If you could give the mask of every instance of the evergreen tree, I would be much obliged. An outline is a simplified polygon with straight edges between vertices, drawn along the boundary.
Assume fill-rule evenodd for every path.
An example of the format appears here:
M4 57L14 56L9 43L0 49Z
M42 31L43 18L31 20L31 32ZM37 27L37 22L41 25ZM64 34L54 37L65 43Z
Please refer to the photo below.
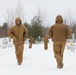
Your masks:
M40 18L40 16L35 16L31 21L32 29L31 33L32 31L32 35L36 41L36 38L40 37L38 36L42 37L43 35L43 29L42 22Z
M30 24L26 23L24 23L24 27L25 25L28 30L28 37L30 37L32 33L31 30L32 29Z

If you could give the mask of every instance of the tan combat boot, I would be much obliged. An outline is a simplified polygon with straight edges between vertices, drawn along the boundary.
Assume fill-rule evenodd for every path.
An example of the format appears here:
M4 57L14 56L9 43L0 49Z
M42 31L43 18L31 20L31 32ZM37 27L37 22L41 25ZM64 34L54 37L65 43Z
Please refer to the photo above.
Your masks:
M58 68L60 69L63 68L64 63L63 65L62 61L58 61L57 64L58 62L57 67Z

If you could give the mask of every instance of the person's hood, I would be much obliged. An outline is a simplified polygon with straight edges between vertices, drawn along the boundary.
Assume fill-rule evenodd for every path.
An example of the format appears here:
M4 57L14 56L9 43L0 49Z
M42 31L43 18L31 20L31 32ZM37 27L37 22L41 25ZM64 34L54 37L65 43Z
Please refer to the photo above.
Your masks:
M58 22L63 23L63 19L61 15L58 15L56 18L55 24L56 23L60 23Z
M18 22L18 19L21 23L19 24L22 24L21 18L19 17L18 16L15 20L15 24L17 20Z

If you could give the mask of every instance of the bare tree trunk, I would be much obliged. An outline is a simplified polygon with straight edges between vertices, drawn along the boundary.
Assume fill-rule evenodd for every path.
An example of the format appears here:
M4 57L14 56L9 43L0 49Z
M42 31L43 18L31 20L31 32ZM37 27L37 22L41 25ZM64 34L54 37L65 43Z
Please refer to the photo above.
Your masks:
M6 12L7 13L5 17L6 21L8 24L8 26L9 28L13 26L14 24L15 18L20 17L22 20L23 22L24 18L24 12L23 7L22 7L20 2L16 5L18 6L14 9L7 9Z

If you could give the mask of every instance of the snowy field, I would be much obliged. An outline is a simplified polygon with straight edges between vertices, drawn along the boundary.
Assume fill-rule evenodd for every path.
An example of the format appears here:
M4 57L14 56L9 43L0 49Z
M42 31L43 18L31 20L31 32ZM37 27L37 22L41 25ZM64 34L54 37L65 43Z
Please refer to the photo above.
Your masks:
M24 49L24 54L23 59L24 57L23 61L24 60L21 66L17 65L17 62L15 56L15 51L14 46L10 47L6 46L8 47L4 48L0 47L0 75L76 75L76 53L72 51L68 50L66 49L68 48L65 48L64 57L64 68L62 69L57 69L56 66L56 62L54 58L53 49L52 45L54 44L50 41L48 46L48 50L44 50L44 45L42 44L33 44L33 45L32 49L30 49L28 48L28 44L25 44ZM1 40L0 43L1 45Z

